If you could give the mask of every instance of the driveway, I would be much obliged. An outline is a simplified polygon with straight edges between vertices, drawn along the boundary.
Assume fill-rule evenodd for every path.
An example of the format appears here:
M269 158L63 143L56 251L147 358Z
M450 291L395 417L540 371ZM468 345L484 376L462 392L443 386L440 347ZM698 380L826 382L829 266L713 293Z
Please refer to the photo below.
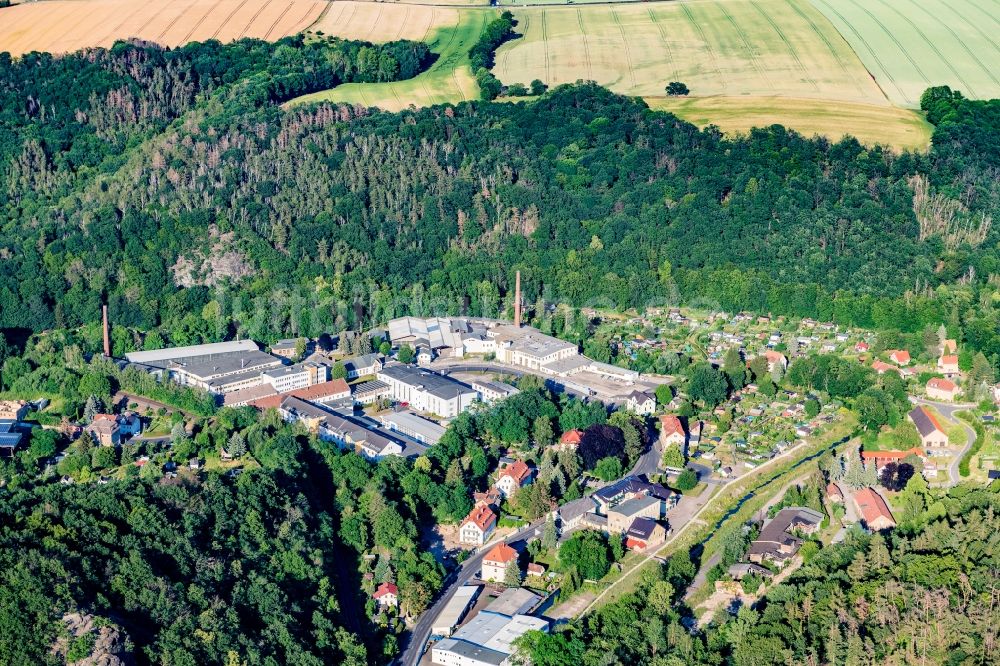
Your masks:
M974 429L964 421L957 417L954 413L969 409L976 406L970 403L949 403L932 401L916 397L911 397L912 403L934 407L946 420L961 425L966 435L966 443L962 448L953 458L948 468L949 480L941 485L945 487L953 487L960 482L959 464L963 456L970 450L974 443L977 435Z
M437 601L422 614L411 632L409 641L406 648L396 662L406 666L417 666L427 642L430 637L433 623L460 586L466 584L480 573L483 558L493 547L501 542L512 544L525 540L544 525L547 515L501 540L497 539L479 549L463 563L460 569L446 580L446 587ZM576 503L593 503L589 498L582 498L566 504L571 507Z

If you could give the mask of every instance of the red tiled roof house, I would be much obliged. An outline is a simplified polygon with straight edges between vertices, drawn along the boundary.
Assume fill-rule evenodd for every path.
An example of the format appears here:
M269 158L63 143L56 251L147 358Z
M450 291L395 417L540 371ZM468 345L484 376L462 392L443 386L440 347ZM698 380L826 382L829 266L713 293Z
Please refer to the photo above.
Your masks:
M483 559L481 575L482 580L488 582L503 582L505 578L507 569L511 562L517 562L518 558L518 552L504 542L492 548Z
M486 543L496 526L497 516L489 506L483 505L473 509L460 526L459 537L460 542L467 545L481 546Z

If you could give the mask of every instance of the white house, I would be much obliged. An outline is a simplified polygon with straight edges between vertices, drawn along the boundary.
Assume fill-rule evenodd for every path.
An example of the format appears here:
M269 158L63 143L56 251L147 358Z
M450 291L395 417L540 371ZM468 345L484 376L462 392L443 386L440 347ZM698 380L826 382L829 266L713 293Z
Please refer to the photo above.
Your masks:
M507 569L511 562L517 562L518 558L518 552L505 543L501 543L496 546L484 557L482 565L481 576L482 580L488 582L502 582L505 580Z
M486 543L496 526L497 516L489 506L481 505L474 508L462 523L460 527L459 538L460 542L468 545L481 546Z
M626 404L626 408L636 414L642 416L650 415L654 413L656 405L655 398L646 392L640 391L634 391L627 397Z
M494 486L499 491L503 497L507 498L514 494L520 488L530 483L532 471L528 465L522 461L518 460L513 463L501 468Z

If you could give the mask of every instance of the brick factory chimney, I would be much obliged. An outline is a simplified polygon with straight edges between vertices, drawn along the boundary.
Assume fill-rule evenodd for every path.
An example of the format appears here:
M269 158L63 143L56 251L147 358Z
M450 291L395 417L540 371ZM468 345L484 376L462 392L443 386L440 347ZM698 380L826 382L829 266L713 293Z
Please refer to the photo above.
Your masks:
M102 306L103 322L103 337L104 355L109 358L111 357L111 352L107 306L106 304Z
M516 271L515 290L514 313L514 326L518 328L521 326L521 295L520 276L520 272Z

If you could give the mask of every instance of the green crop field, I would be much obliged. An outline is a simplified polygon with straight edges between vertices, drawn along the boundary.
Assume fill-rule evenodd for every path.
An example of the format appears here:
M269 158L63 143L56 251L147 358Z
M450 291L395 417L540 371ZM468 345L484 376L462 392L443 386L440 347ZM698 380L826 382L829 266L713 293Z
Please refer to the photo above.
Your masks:
M433 9L438 13L431 18L421 15L420 20L430 27L424 39L439 57L427 71L409 80L394 83L348 84L295 99L290 104L324 101L341 102L396 111L411 106L426 106L443 103L454 103L478 98L479 90L470 68L467 53L478 39L486 23L497 15L493 9ZM333 3L332 8L342 4L356 5L358 11L342 19L328 20L324 26L324 34L383 41L393 40L398 32L409 33L405 26L410 20L403 15L408 6L400 4ZM351 25L352 16L365 16L357 25ZM379 8L377 18L371 19L372 7Z
M892 102L905 106L918 106L920 94L929 86L947 84L973 98L1000 98L1000 0L836 0L812 0L814 6L833 23L854 49Z
M885 105L889 103L851 48L826 18L805 0L690 0L682 2L517 8L513 10L524 37L504 45L498 51L495 72L504 83L528 82L537 77L550 85L591 79L621 93L643 96L663 96L665 84L672 80L684 81L695 95L757 96L826 99Z

